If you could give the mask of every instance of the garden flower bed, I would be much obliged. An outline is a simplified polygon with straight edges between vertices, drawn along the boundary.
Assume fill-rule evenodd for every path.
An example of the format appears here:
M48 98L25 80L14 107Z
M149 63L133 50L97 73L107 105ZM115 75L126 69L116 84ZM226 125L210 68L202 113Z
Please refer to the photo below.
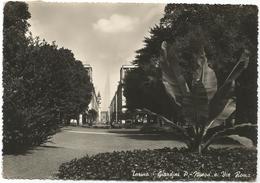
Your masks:
M165 149L147 150L121 151L120 152L102 153L92 156L87 156L64 163L60 166L57 175L57 179L87 180L165 180L219 180L248 181L256 180L256 172L257 154L256 150L240 148L230 149L210 149L202 155L189 152L184 148L180 149L174 148L163 148Z

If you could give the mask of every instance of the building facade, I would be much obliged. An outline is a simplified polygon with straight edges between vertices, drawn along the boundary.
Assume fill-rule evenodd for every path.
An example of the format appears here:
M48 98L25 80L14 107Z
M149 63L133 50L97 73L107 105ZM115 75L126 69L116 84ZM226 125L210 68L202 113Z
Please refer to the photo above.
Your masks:
M120 70L120 80L118 84L117 89L112 99L109 108L110 125L120 125L125 124L125 113L127 109L126 108L126 100L123 94L124 90L124 80L128 72L138 67L134 65L123 65Z
M90 82L93 83L92 73L93 71L92 72L92 67L88 64L84 64L83 66L84 68L87 72L90 79Z
M100 115L101 113L100 118L100 122L103 124L107 124L109 122L109 118L108 111L101 111Z
M88 124L92 124L99 121L100 111L100 105L101 97L99 93L98 94L98 95L96 94L95 87L93 87L91 99L90 103L88 107L88 111L85 111L85 114L81 114L79 118L79 124L81 125ZM92 75L93 71L91 66L89 64L85 64L83 65L90 79L91 83L93 83L93 79Z

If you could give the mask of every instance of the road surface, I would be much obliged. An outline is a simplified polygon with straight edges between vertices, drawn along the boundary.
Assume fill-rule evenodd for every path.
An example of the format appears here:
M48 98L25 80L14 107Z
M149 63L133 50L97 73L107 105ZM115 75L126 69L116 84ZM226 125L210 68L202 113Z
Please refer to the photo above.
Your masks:
M96 154L102 152L107 152L138 149L154 149L166 147L183 147L184 145L182 142L159 135L155 134L142 134L136 130L116 129L93 129L77 127L65 127L50 140L53 142L49 142L41 146L36 148L23 155L7 155L3 156L3 174L4 178L29 179L53 179L53 175L57 172L58 168L61 163L69 161L75 158L80 158L87 154L90 155Z

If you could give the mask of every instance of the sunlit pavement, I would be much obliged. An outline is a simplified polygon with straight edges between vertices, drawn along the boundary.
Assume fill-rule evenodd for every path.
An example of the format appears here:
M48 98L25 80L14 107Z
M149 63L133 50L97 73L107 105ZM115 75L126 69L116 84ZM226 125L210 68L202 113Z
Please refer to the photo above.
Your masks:
M23 155L5 155L3 158L3 176L6 178L40 179L45 179L47 178L52 179L54 174L57 172L59 165L72 159L82 157L87 154L90 155L96 154L102 152L107 152L138 149L154 149L166 147L182 147L186 146L182 142L175 140L156 134L142 134L136 131L138 130L126 129L93 129L78 127L65 127L50 140L53 142L48 142L42 146L30 151Z

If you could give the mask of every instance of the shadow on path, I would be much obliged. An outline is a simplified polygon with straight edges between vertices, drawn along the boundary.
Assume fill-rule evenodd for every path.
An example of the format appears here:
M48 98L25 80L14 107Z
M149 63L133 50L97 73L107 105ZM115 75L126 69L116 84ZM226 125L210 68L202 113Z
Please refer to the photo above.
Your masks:
M146 140L157 141L155 140L162 141L160 140L169 141L177 141L182 142L181 138L178 137L174 135L168 134L127 134L120 136L123 137L136 140Z
M58 148L63 148L63 147L48 145L43 144L43 145L32 147L27 148L29 147L22 148L21 146L18 150L17 150L14 152L7 152L2 155L5 155L21 156L25 156L30 155L34 153L34 151L45 150L47 148L55 149Z
M138 129L132 129L118 130L114 129L116 130L110 130L106 131L109 133L122 134L143 134L143 132L142 132Z

